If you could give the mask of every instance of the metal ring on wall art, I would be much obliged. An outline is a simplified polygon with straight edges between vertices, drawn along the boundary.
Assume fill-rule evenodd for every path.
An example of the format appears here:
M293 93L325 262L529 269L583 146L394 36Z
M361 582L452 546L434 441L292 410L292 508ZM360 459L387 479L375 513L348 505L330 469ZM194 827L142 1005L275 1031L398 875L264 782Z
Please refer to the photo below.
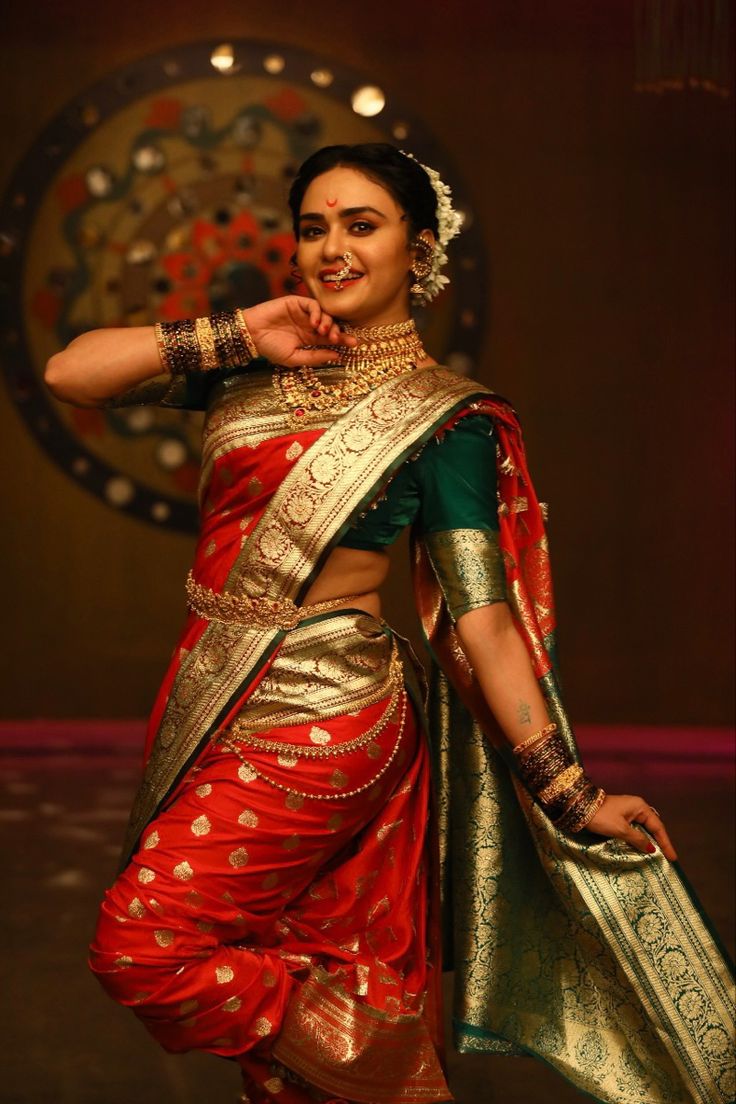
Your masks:
M472 373L477 362L484 318L484 256L479 231L464 200L464 187L422 121L405 110L389 92L338 61L279 44L237 39L191 43L144 57L114 72L70 101L44 129L18 166L0 206L0 309L2 320L2 362L10 396L35 440L70 478L112 508L161 527L192 534L197 528L196 488L201 414L146 407L110 410L71 408L52 399L41 379L46 360L80 333L100 326L139 325L246 305L295 289L290 264L294 243L285 202L289 181L302 160L322 145L345 141L394 141L441 171L466 215L466 227L450 251L451 286L430 311L419 311L417 323L438 357L457 370Z

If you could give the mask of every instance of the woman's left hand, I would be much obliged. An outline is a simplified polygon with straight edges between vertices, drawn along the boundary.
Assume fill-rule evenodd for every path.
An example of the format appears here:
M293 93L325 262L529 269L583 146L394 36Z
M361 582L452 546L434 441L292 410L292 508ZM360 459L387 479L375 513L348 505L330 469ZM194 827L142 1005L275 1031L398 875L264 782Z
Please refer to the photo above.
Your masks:
M626 795L607 795L598 811L587 825L587 829L600 835L622 839L635 849L644 853L653 853L655 849L645 834L636 827L638 823L656 840L664 856L671 861L675 861L677 857L675 850L668 836L659 813L641 797Z

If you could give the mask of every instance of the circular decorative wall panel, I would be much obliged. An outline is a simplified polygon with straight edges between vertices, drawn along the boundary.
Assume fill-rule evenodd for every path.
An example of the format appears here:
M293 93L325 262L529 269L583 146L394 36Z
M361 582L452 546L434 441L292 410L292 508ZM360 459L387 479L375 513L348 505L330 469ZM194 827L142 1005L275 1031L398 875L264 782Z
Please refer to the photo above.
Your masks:
M67 475L107 504L153 524L187 532L195 531L200 414L150 407L110 410L74 408L54 401L41 380L47 358L85 330L191 317L250 304L292 291L289 260L295 246L285 204L289 183L299 162L320 146L337 142L392 141L440 169L466 214L466 228L451 248L451 287L418 322L435 354L460 371L473 371L482 328L483 261L480 240L458 180L421 122L405 112L384 88L333 61L273 44L238 41L194 43L139 60L94 86L64 109L41 134L17 170L0 209L0 309L2 313L2 357L10 394L33 436Z

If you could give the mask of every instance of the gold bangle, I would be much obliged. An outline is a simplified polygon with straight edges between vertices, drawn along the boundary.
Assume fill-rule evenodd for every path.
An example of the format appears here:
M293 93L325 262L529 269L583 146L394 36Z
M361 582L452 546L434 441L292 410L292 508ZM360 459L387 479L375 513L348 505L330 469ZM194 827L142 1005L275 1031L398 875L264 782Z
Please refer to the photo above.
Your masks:
M157 322L154 326L154 332L160 361L164 371L170 375L173 375L172 367L169 361L164 330L161 323Z
M217 369L219 365L212 326L209 318L203 317L195 320L195 330L200 352L200 367L203 372Z
M190 320L179 320L172 322L156 323L156 332L163 363L169 373L173 376L182 375L189 371L195 371L200 367L201 355L194 322Z
M606 794L604 790L590 783L585 789L568 807L565 811L554 823L557 828L570 834L574 834L584 829L598 811L605 800Z
M513 750L515 755L520 756L539 740L551 735L557 731L557 724L551 721L550 723L527 738L522 742L514 746Z
M537 742L518 762L518 771L527 788L535 794L550 784L554 778L574 762L568 749L558 733L552 733Z
M578 764L572 764L555 777L551 783L539 791L537 796L540 803L549 804L562 796L566 790L571 789L584 773L583 767Z
M243 309L237 308L234 313L235 315L235 320L251 359L255 359L259 357L258 351L251 335L244 317Z

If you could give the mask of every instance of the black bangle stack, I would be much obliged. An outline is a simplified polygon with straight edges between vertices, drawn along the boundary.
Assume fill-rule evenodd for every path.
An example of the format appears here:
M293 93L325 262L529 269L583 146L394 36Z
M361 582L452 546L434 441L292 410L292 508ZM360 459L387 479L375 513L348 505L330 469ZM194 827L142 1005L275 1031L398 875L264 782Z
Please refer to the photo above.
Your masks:
M598 810L605 798L605 792L591 781L580 764L575 762L557 730L557 726L552 722L514 748L520 777L553 822L561 830L574 834L586 826Z
M196 319L156 323L154 328L160 357L164 369L173 376L194 372L203 372L237 366L244 366L259 355L240 310L229 312L217 312L211 316Z

